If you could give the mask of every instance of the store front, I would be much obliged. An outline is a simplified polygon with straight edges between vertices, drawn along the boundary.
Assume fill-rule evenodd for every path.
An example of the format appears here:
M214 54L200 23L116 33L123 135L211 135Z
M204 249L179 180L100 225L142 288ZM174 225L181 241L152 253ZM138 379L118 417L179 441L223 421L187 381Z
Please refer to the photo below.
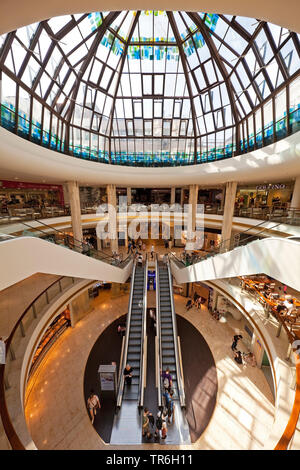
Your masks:
M63 187L60 185L53 185L32 183L13 181L0 180L0 211L3 213L9 213L9 210L25 208L47 206L63 206L64 202Z
M55 342L67 328L71 326L70 311L69 307L67 307L58 315L56 317L49 326L43 335L38 345L34 355L32 361L29 373L29 377L37 368L42 361L48 351Z
M292 197L294 184L293 182L281 183L255 185L238 187L236 197L236 209L247 209L253 207L262 209L266 207L270 207L275 206L282 209L288 209Z

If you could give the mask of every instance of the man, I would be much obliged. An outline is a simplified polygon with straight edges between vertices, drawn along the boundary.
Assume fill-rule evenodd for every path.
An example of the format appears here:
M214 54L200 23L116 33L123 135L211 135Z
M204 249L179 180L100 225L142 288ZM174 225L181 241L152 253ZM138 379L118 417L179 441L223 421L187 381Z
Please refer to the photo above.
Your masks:
M152 244L151 249L151 259L154 259L154 247Z
M235 335L233 338L233 342L231 347L232 351L236 351L237 349L237 344L240 339L242 339L242 335Z
M124 376L126 384L130 386L132 381L132 374L133 370L131 366L128 364L127 364L124 370Z

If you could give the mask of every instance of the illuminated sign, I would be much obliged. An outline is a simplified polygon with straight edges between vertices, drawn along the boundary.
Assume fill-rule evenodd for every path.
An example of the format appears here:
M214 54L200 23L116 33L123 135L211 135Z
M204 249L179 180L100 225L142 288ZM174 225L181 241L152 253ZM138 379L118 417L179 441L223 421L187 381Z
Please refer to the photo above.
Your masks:
M285 189L286 187L286 185L284 184L270 184L266 185L260 185L256 186L256 190L266 190L281 189Z

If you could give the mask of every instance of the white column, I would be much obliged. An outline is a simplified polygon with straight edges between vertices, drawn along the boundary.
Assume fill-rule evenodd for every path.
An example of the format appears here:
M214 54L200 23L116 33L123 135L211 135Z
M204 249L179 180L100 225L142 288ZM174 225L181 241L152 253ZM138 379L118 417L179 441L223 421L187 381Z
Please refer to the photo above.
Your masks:
M65 184L63 184L63 189L64 203L65 207L67 205L69 205L69 197L68 190L68 186L65 182Z
M181 207L183 207L184 195L184 190L182 187L181 192L180 203Z
M223 185L222 192L221 206L220 207L222 211L224 209L225 197L226 187L224 186Z
M225 242L224 248L229 248L229 240L231 236L232 228L232 223L234 211L235 199L237 186L237 182L227 182L226 185L225 203L224 207L224 211L221 237L222 235L222 242Z
M131 201L131 187L127 187L127 205L130 206L132 202Z
M67 182L68 192L68 196L70 205L71 213L71 218L73 234L74 239L81 241L83 240L82 226L81 221L81 212L80 203L79 188L78 183L74 181L69 181L71 182Z
M171 207L174 203L175 205L175 192L176 188L175 187L171 187L170 203Z
M196 225L196 216L197 210L198 190L198 185L190 185L189 190L189 204L193 205L192 206L192 231L195 231Z
M115 233L116 238L110 240L111 248L112 252L118 252L118 241L117 236L118 238L117 223L116 213L117 211L117 204L116 189L116 185L107 185L107 200L108 204L109 204L115 208L115 219L110 221L112 227L115 227L116 231L116 235Z
M217 290L215 288L213 291L212 300L212 304L211 306L212 310L217 309L217 306L219 294Z
M292 198L291 203L291 208L300 208L300 176L297 176L295 181Z

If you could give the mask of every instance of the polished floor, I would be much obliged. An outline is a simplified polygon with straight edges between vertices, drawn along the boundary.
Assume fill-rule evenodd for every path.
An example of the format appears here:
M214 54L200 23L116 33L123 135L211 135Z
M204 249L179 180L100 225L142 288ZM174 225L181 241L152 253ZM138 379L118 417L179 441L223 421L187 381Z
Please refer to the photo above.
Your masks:
M182 363L185 380L185 390L187 407L182 419L187 420L186 425L189 429L188 441L193 443L197 441L207 426L213 413L216 402L217 390L217 375L214 360L208 345L197 329L189 321L178 315L177 320L178 334L180 338L182 353ZM117 333L118 324L125 321L127 317L121 317L110 325L98 338L90 353L85 371L84 382L85 400L87 401L91 388L99 393L99 380L98 369L100 364L110 364L113 360L117 365L119 371L122 340ZM148 315L147 328L147 368L146 387L144 397L144 406L148 408L155 418L158 411L158 406L155 369L155 332ZM113 392L103 392L101 396L101 408L97 413L94 422L95 429L106 443L110 443L114 419L115 403ZM172 423L169 427L168 437L165 443L172 442L181 443L181 434L175 431L175 427ZM176 409L175 413L179 420L179 404L178 399L175 403ZM144 438L143 442L148 444L154 441L153 431L151 439ZM139 433L138 438L140 443L141 438ZM126 433L131 433L129 428Z
M51 349L43 365L31 379L31 392L26 398L25 411L27 422L35 444L40 449L107 449L107 444L101 439L91 423L86 408L84 392L84 372L90 352L97 339L111 323L127 312L128 294L111 297L110 292L104 291L100 297L94 300L93 310L72 329L68 329ZM193 308L187 313L185 308L186 298L175 295L175 311L193 325L201 334L211 349L217 373L218 387L216 406L206 429L195 443L181 448L198 449L262 449L272 426L274 415L274 405L272 393L263 372L256 368L242 367L234 362L230 347L233 335L241 331L242 323L229 318L227 323L216 322L205 308L198 310ZM193 398L199 401L199 387L195 387ZM145 444L148 448L160 448L160 444ZM179 446L170 445L169 449L175 449ZM130 448L141 448L139 445Z

